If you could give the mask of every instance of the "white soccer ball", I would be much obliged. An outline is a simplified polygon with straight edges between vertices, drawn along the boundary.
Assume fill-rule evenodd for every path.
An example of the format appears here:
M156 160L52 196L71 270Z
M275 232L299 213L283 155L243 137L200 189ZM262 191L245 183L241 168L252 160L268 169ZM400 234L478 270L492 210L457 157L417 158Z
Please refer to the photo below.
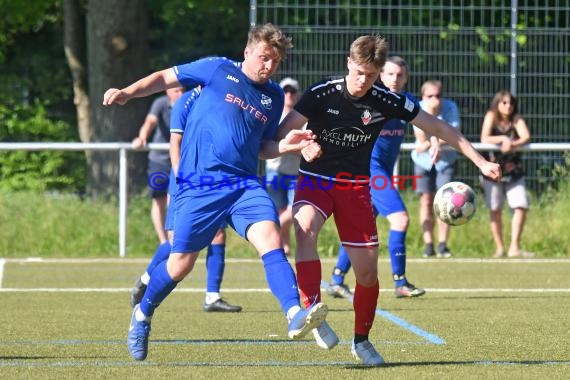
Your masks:
M455 181L447 183L439 188L435 195L433 206L434 212L444 223L451 225L462 225L466 223L475 215L476 207L476 198L475 193L471 187L462 182Z

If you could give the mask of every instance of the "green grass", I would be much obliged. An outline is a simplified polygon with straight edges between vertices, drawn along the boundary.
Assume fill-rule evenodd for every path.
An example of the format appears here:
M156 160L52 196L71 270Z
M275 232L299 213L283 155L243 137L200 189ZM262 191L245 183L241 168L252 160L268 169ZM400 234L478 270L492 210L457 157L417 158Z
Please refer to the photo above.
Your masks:
M266 290L262 264L256 260L228 261L223 288L224 295L229 301L244 306L243 312L236 314L206 314L201 309L204 295L205 275L203 259L198 262L194 271L160 307L154 317L148 360L141 363L133 361L127 353L125 339L131 310L128 301L128 291L134 279L144 268L146 260L113 259L109 260L40 261L8 260L4 265L1 296L0 375L3 379L176 379L180 378L295 379L501 379L570 378L570 366L568 316L570 312L570 260L460 260L414 259L407 263L412 280L427 289L427 295L418 299L394 299L388 262L382 259L379 265L382 288L378 308L446 342L439 345L383 317L380 311L371 334L371 339L389 364L382 368L361 368L351 359L349 342L352 336L353 312L349 301L322 297L330 309L328 320L341 339L339 346L330 352L320 349L311 340L291 341L286 338L286 321L276 301ZM334 261L325 260L322 273L330 273ZM354 278L350 276L347 283L354 284Z
M0 257L118 257L118 210L116 201L97 201L66 195L43 195L24 193L0 194ZM527 250L536 252L538 257L570 257L570 202L570 186L564 186L554 196L542 196L540 203L534 199L523 236L522 246ZM488 212L483 203L483 196L479 193L477 215L466 225L452 228L449 244L456 257L488 257L495 251L489 229ZM130 200L128 210L127 256L132 257L149 257L156 248L157 240L150 220L149 209L151 200L141 195ZM412 193L403 193L410 215L411 221L407 239L409 257L419 257L423 248L418 217L418 197ZM335 257L338 249L338 239L333 220L328 220L319 238L319 250L322 257ZM257 257L253 248L229 229L227 257ZM385 255L385 242L388 226L385 220L378 218L378 224L381 241L381 255ZM508 242L510 230L510 212L504 210L505 241Z

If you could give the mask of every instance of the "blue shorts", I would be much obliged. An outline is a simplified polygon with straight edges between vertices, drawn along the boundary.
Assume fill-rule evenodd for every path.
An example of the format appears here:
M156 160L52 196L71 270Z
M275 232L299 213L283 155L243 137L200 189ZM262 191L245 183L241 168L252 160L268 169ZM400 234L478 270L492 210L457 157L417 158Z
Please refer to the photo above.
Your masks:
M399 189L393 186L392 176L392 172L382 167L373 165L371 167L371 176L370 189L373 208L375 217L379 214L384 217L397 212L406 211L405 205L401 197Z
M176 209L176 205L175 201L176 193L178 189L176 182L176 178L172 170L171 170L169 179L169 183L168 192L170 195L170 201L168 205L165 222L165 230L170 231L174 230ZM227 222L224 221L220 226L221 230L227 228Z
M175 205L174 198L177 190L176 179L172 170L170 171L168 191L170 195L170 199L167 210L165 222L165 231L169 231L173 230L174 226L175 209Z
M252 224L263 221L272 221L279 225L277 212L273 203L267 193L261 186L252 188L232 189L225 188L221 189L199 189L183 186L178 189L175 198L174 235L172 253L188 253L197 252L209 245L220 227L226 222L241 236L246 239L247 230Z
M297 175L286 175L274 170L266 170L266 189L270 197L278 210L283 209L289 206L292 206L294 198L294 194L297 181Z

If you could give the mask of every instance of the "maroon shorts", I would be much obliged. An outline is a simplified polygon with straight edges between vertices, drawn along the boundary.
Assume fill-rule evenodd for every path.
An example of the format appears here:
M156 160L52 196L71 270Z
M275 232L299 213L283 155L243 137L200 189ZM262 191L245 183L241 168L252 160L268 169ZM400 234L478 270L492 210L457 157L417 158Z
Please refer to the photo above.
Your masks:
M294 205L305 204L312 205L326 219L334 214L335 222L341 242L344 246L359 247L371 247L378 246L378 235L371 200L369 185L339 184L330 180L300 175L297 182L294 200Z

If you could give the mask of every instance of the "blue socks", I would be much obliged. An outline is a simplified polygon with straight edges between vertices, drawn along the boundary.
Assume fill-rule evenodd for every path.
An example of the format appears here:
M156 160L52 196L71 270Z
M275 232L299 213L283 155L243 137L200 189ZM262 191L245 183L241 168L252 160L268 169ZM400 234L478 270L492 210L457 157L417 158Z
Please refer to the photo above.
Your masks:
M295 275L293 270L287 259L283 249L279 248L266 253L261 257L263 262L267 282L271 291L280 303L281 307L285 314L292 307L300 305L299 292Z
M346 273L351 269L351 265L348 254L344 248L341 243L338 253L338 256L336 265L331 278L331 285L339 285L344 283L344 277Z
M154 311L167 296L174 290L178 283L171 278L167 271L167 260L163 260L154 268L144 296L140 304L140 309L147 317L151 317L153 315Z
M146 273L150 275L158 264L163 261L167 260L170 254L172 246L168 240L167 241L159 245L156 250L151 261L146 269Z
M406 247L405 243L406 235L406 231L400 231L390 230L388 240L388 249L390 256L393 276L394 278L396 287L403 286L406 282L405 276L406 266Z
M206 259L207 279L207 292L220 292L221 283L223 279L223 277L225 266L225 244L212 244L208 246Z

